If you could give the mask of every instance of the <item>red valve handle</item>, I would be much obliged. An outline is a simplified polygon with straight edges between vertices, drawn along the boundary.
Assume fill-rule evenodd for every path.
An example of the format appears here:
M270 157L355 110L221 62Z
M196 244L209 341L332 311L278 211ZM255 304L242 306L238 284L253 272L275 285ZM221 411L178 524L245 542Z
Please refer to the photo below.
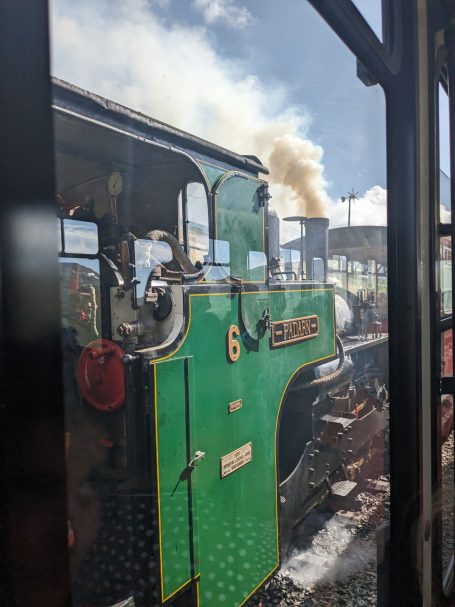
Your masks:
M124 351L115 343L106 339L98 339L89 343L82 352L79 358L77 368L77 380L81 394L86 402L93 407L101 411L107 412L116 411L125 403L125 367L123 363Z
M92 350L89 355L92 360L95 360L105 356L113 355L116 351L114 347L110 346L103 348L99 350Z

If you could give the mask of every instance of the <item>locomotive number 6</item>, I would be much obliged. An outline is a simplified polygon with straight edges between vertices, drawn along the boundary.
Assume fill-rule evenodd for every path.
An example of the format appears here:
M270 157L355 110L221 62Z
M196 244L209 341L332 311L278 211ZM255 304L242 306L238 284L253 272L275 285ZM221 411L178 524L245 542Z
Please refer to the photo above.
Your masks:
M235 325L230 325L227 335L227 351L228 357L231 362L235 362L239 359L241 351L240 350L240 343L234 338L239 336L240 332L239 328Z

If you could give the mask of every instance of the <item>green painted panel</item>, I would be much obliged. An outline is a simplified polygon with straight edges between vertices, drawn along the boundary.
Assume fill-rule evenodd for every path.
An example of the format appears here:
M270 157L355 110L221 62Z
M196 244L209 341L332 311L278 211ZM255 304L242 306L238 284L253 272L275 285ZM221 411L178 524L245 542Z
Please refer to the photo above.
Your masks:
M276 432L280 403L288 382L299 367L334 356L335 349L333 289L316 289L268 293L269 308L274 321L315 314L319 316L320 334L313 339L278 349L271 349L269 333L253 345L249 339L240 340L240 357L236 363L228 362L226 354L226 335L230 325L240 325L239 295L225 294L214 295L190 294L191 322L186 338L177 356L193 355L194 365L194 414L197 449L207 453L191 477L197 481L200 607L239 606L279 563L277 493L277 477L275 455ZM164 418L160 417L158 430L160 445L170 440L168 461L174 451L182 464L183 458L175 444L183 431L181 417L177 416L175 432L171 432L175 414L182 409L175 401L183 396L175 386L178 378L163 385L158 375L158 410L168 412ZM252 442L253 460L223 479L220 474L221 457ZM162 485L171 488L180 465L172 466L168 463L170 478L162 481ZM228 413L228 404L242 398L242 408L232 413ZM264 293L248 292L240 294L242 298L264 298ZM189 554L182 544L183 556L175 555L176 562L183 563ZM162 526L170 529L174 522L162 520ZM162 436L162 424L167 437ZM166 474L160 465L160 475Z
M265 265L259 266L259 270L250 268L252 257L257 257L264 254L265 249L264 240L264 208L260 206L257 190L262 184L260 180L234 175L222 182L216 196L215 205L216 239L230 242L230 265L232 274L243 278L247 281L265 282Z
M208 163L201 161L197 161L204 172L212 188L219 179L226 171L223 169Z
M154 374L155 390L155 419L159 430L157 444L159 476L160 525L162 581L162 599L168 597L195 576L196 543L193 541L196 530L197 517L191 501L192 495L195 490L194 481L187 473L188 456L192 453L193 443L191 435L192 428L191 417L195 413L191 406L192 386L191 379L193 371L191 359L176 358L156 365Z
M262 321L264 315L270 307L270 297L268 291L258 291L256 295L253 297L249 294L244 296L240 295L240 303L242 320L245 331L252 339L259 339L270 335L266 330ZM276 304L279 298L274 294L275 304Z

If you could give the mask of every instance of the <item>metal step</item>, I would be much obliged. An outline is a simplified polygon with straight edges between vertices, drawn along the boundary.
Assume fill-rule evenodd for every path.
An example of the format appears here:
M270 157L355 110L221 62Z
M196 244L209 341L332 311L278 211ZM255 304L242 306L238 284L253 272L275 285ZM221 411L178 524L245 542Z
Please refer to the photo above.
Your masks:
M358 483L351 481L345 480L335 482L331 485L332 489L332 494L338 496L345 497L356 487Z

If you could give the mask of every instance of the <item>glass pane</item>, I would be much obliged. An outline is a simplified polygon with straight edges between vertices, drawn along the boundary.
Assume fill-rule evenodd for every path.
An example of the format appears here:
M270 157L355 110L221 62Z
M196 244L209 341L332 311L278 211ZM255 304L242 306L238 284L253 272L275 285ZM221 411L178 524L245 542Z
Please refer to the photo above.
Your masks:
M441 502L442 524L442 581L443 589L446 594L453 594L453 564L455 546L454 507L455 496L454 489L455 470L454 465L453 404L453 395L441 395L441 425L440 429L441 451ZM451 223L450 146L449 115L449 98L440 84L439 91L440 187L440 218L442 223ZM452 307L452 249L453 245L451 237L440 237L440 285L441 301L440 305L442 317L451 317L453 312ZM452 335L452 330L442 333L441 350L442 376L453 376Z
M188 249L190 258L193 263L198 262L202 264L206 261L206 257L209 249L209 234L208 203L205 189L202 184L194 183L189 183L186 188L187 202L186 200L187 210Z
M170 245L165 242L154 240L146 240L138 239L134 241L134 274L136 294L137 300L136 304L139 306L143 304L147 289L150 289L150 280L161 280L162 276L166 274L168 270L167 266L173 259L173 253Z
M98 253L98 229L96 224L87 222L70 219L63 219L63 230L64 252L68 254L94 255Z
M250 251L248 254L247 270L248 280L252 282L259 282L263 281L267 270L267 259L265 253L260 251Z
M440 199L441 207L440 205L441 221L443 223L450 223L451 196L451 184L450 179L447 174L440 170L439 177L440 175Z
M452 314L452 258L451 237L440 237L440 270L441 312L441 316L447 316Z
M61 253L63 249L63 228L62 221L58 218L56 223L57 231L57 235L56 233L57 239L57 249L59 253Z
M62 325L69 340L75 347L82 348L99 336L101 331L101 317L102 311L100 303L100 274L99 261L95 259L91 260L87 259L62 258L60 265L62 320Z
M449 102L448 97L443 87L439 84L439 140L440 146L439 150L440 158L440 214L442 223L450 223L451 197L450 170L450 140L449 117Z
M192 605L351 604L353 595L373 605L383 581L380 576L388 516L388 350L386 213L385 108L383 91L377 86L367 88L356 78L356 60L308 3L294 0L285 8L272 0L244 6L238 2L119 2L52 0L53 74L66 80L54 82L54 111L58 214L71 227L61 258L68 453L68 535L75 607L105 607L131 599L136 607L158 604ZM91 230L98 233L98 247L72 245L72 258L66 246ZM380 27L379 11L375 11L374 26ZM270 577L268 589L256 591Z

